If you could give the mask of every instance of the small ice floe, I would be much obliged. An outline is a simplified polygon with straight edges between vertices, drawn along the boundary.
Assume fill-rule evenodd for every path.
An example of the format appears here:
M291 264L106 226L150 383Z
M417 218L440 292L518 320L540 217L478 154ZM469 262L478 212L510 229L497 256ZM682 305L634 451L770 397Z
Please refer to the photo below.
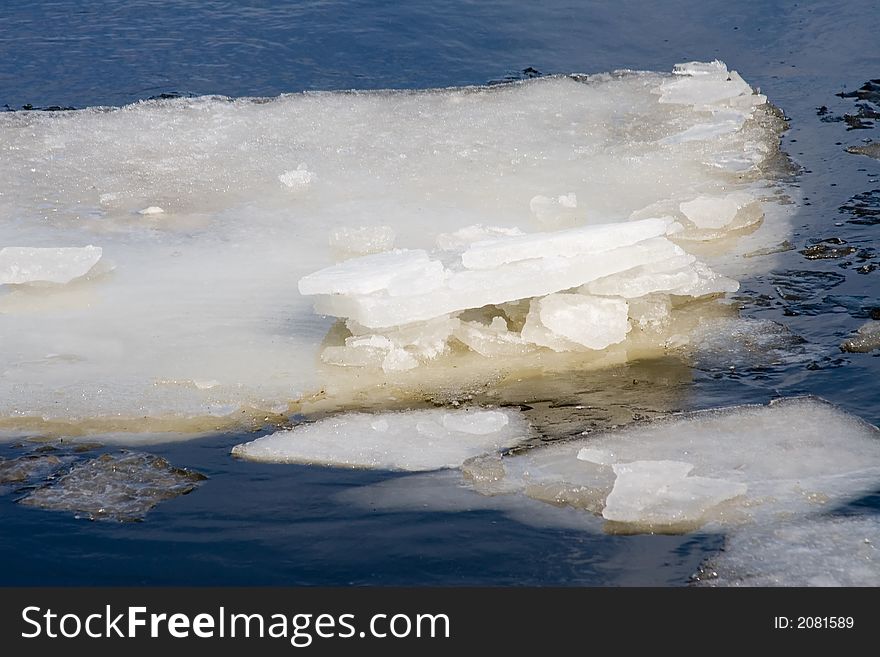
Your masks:
M853 337L849 338L841 343L840 347L841 351L857 353L867 353L880 348L880 321L870 320L859 328Z
M89 273L102 257L102 248L90 245L82 247L37 248L33 247L7 247L0 249L0 285L11 284L43 283L66 284Z
M496 453L517 445L530 436L528 425L517 412L510 410L484 410L483 409L425 410L375 414L349 413L298 426L233 447L232 454L249 460L391 470L422 471L458 467L467 459L487 453Z
M759 526L802 519L874 491L880 484L880 429L817 398L789 398L763 406L742 406L686 413L619 430L594 434L575 440L549 444L505 456L491 455L471 459L463 464L461 481L480 494L504 500L504 508L511 507L511 499L523 496L555 506L569 507L604 521L606 531L629 533L684 533L703 527L748 532Z
M138 211L138 214L146 216L157 215L165 213L164 209L158 206L149 206Z
M533 450L503 460L504 476L498 485L509 491L512 485L532 497L586 508L618 524L614 530L649 531L680 531L709 523L737 525L794 517L871 490L880 483L880 430L824 401L813 398L795 398L776 401L767 406L743 406L683 414L645 424Z
M193 491L206 477L200 473L175 467L163 458L151 454L135 452L123 452L118 454L104 454L96 458L75 464L66 474L37 489L19 501L23 505L52 510L68 511L90 519L110 519L122 521L141 521L148 511L161 502Z

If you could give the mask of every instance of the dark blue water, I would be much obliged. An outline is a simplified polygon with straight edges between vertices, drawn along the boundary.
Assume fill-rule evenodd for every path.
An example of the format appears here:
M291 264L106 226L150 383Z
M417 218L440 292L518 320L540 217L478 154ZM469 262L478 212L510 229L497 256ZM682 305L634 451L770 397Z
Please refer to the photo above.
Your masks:
M853 223L852 198L880 203L880 162L843 151L880 130L848 130L845 122L822 121L816 110L823 105L836 117L855 110L855 100L834 96L880 76L880 7L865 2L445 2L198 2L40 0L0 5L0 107L118 105L166 93L268 96L307 89L420 88L490 82L532 67L544 73L593 72L624 68L669 70L675 62L719 57L768 95L792 122L782 146L801 170L796 179L806 200L795 218L794 250L785 254L776 272L745 282L739 297L744 315L771 319L789 327L814 346L809 360L734 372L708 369L676 374L637 364L623 374L684 409L768 400L779 395L818 394L875 423L880 423L880 356L841 353L837 346L880 304L880 270L861 273L845 260L808 260L799 252L816 240L833 237L879 251L880 224ZM176 464L201 471L210 477L196 492L159 505L140 523L91 522L12 503L21 494L8 486L0 496L1 584L571 584L575 585L684 584L702 558L721 546L721 537L597 536L566 530L534 529L491 511L464 513L391 513L354 509L337 499L336 493L394 475L238 462L227 455L240 436L219 437L150 449ZM565 402L595 402L596 386L571 384ZM629 412L626 390L606 406L607 413ZM559 381L528 393L536 399L551 398L559 390ZM800 284L798 295L780 294L780 286ZM14 457L24 448L5 445L1 455ZM530 419L552 425L556 413Z

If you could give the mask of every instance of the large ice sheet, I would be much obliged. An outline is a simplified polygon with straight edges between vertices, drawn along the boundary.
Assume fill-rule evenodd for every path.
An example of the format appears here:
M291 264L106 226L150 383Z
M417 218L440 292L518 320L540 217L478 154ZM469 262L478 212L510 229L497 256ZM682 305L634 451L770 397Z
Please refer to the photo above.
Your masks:
M516 411L471 409L430 410L372 414L362 413L344 414L303 425L235 446L232 454L249 460L288 463L298 463L391 470L419 471L458 467L467 459L487 453L495 453L518 444L530 436L528 425Z
M71 112L9 112L0 114L0 181L0 246L25 245L34 248L97 244L115 268L110 276L80 276L74 285L4 285L0 293L0 428L32 428L63 419L89 432L111 421L135 431L176 424L203 432L286 411L290 402L336 391L318 355L328 346L345 347L343 331L336 342L327 337L333 321L315 314L310 299L298 295L295 282L344 258L397 245L429 254L429 265L416 254L406 276L385 275L383 291L352 297L324 294L321 312L341 314L365 326L389 328L448 315L474 303L499 303L558 292L632 267L662 258L648 240L610 250L584 264L558 254L535 266L533 258L486 269L466 269L459 255L480 240L570 228L623 235L631 213L667 200L672 209L699 196L719 197L743 189L758 196L771 185L765 163L776 151L782 123L766 103L730 72L732 83L680 84L725 72L688 65L677 73L623 73L539 79L512 85L412 92L306 93L259 100L208 97L144 102L121 108L97 108ZM373 366L403 373L411 363L438 363L408 343ZM766 219L749 239L778 243L788 228ZM346 279L351 292L374 288L378 283L373 273ZM474 246L474 263L512 256ZM725 130L697 130L703 137L691 140L695 126L721 124ZM441 242L454 250L434 254L439 235L458 236ZM449 281L437 281L437 262L451 272ZM478 224L489 227L480 234L461 230ZM442 282L435 294L412 295ZM736 256L721 271L736 272Z

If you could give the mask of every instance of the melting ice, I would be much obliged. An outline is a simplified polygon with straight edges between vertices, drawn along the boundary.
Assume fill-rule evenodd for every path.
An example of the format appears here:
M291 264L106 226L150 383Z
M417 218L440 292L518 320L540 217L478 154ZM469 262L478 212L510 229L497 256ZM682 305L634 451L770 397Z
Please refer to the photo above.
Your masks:
M66 423L82 432L208 430L288 413L290 402L317 398L340 399L383 383L416 392L431 384L427 370L445 370L447 387L467 376L485 382L484 363L513 368L513 360L547 352L612 353L618 363L632 343L663 347L695 298L730 291L748 268L767 267L767 259L740 256L783 240L789 231L770 168L784 124L775 110L734 72L716 63L679 65L671 74L638 72L547 78L491 87L405 92L308 93L263 100L210 97L153 101L117 108L0 114L0 342L0 432L43 431L50 423ZM712 257L690 252L709 242L718 244ZM357 369L344 386L336 381Z

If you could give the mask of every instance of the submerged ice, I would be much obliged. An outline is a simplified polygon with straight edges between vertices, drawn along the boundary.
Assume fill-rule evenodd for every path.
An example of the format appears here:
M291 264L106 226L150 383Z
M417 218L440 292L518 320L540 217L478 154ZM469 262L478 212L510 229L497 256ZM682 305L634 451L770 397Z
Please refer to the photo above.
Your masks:
M0 113L0 181L0 342L0 429L38 431L60 419L103 431L95 419L140 432L162 421L204 431L287 412L291 402L371 388L381 379L410 390L432 385L418 373L447 366L446 386L466 375L479 381L483 361L548 352L624 350L635 341L662 347L667 329L693 298L732 291L742 270L766 265L740 255L783 239L788 230L769 167L784 125L775 110L733 72L717 63L680 65L673 74L640 72L545 78L489 87L405 92L306 93L266 99L186 98L68 112ZM332 385L341 365L361 368L349 385ZM688 253L695 240L719 244L713 257ZM97 257L113 265L95 277Z
M136 452L123 452L118 454L106 454L74 464L67 472L39 487L20 500L21 504L49 510L69 511L92 520L105 519L124 521L140 521L147 512L161 502L193 491L206 477L198 472L174 467L165 459L151 454Z

